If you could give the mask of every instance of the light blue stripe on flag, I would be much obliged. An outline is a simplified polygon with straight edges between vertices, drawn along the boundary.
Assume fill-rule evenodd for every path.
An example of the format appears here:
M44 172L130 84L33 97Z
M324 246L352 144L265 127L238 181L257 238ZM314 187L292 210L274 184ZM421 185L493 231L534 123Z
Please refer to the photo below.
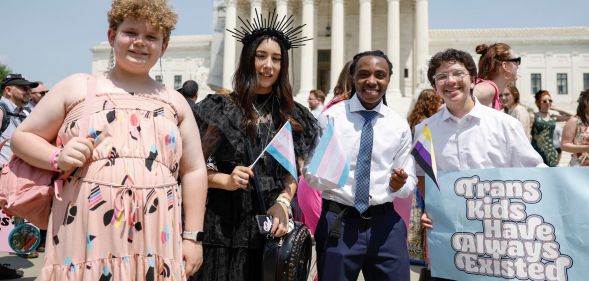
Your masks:
M350 170L349 163L346 161L344 168L344 170L343 170L338 183L339 186L342 187L344 186L347 180L349 173L349 168Z
M333 135L333 124L330 122L328 122L327 127L317 146L308 169L311 174L316 174L319 167L329 144Z
M295 179L297 183L298 181L298 177L296 167L289 160L286 156L279 152L277 148L276 149L273 145L269 145L266 151L275 158L278 163L281 164Z

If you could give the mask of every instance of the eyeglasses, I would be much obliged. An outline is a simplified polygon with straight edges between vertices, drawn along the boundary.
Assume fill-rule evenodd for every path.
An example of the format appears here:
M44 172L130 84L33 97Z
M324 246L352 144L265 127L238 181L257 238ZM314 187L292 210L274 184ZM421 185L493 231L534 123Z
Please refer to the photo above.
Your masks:
M516 64L518 67L521 63L521 57L516 57L518 58L504 59L497 59L498 61L505 62L512 62Z
M34 92L31 94L41 94L39 95L43 96L47 93L49 92L47 91L41 91L39 92Z
M548 99L546 100L542 100L541 103L545 103L546 104L551 103L554 101L552 99Z
M449 73L439 73L433 76L434 81L439 84L443 84L447 82L450 76L456 80L461 80L468 74L466 71L462 70L455 70Z

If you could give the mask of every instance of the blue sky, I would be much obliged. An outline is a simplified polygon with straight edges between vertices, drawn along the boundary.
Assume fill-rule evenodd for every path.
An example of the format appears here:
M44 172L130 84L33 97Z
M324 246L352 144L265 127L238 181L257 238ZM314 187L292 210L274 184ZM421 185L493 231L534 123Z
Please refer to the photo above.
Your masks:
M89 72L91 68L91 47L105 40L107 27L106 13L110 6L110 0L0 0L0 7L2 23L0 49L0 63L5 64L15 72L24 74L29 80L44 80L50 87L68 75L79 72ZM429 0L429 23L431 29L448 28L486 28L533 27L589 26L589 0ZM212 29L212 0L169 0L179 16L179 21L172 35L209 34Z

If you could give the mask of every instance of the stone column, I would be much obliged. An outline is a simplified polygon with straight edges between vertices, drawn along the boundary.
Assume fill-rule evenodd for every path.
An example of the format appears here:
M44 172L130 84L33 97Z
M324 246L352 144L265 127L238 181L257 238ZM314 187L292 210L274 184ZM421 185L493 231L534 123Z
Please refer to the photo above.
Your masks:
M359 47L358 52L361 52L371 50L371 21L372 17L371 12L372 5L371 4L371 0L359 0L360 4L359 21Z
M387 54L393 65L393 74L387 90L387 95L393 97L397 97L401 94L400 89L400 82L403 77L404 72L404 68L400 66L400 0L388 0L387 30Z
M305 45L301 46L300 77L300 86L298 94L299 98L296 100L302 100L303 96L306 98L308 93L313 87L313 80L315 60L315 55L314 40L304 41ZM314 0L303 0L302 15L302 24L307 24L303 28L301 36L309 38L314 38Z
M429 40L428 5L428 0L416 0L415 34L415 51L413 67L414 70L413 83L415 90L413 94L413 98L416 99L420 90L430 87L427 77L427 62L429 58L429 52L428 48Z
M256 10L259 16L260 15L262 14L262 0L251 0L250 3L250 21L256 17Z
M224 48L223 71L223 87L227 89L233 89L232 84L232 77L234 73L236 67L236 63L235 59L236 55L236 40L232 36L232 34L225 30L224 39ZM236 6L236 0L228 0L227 2L225 18L225 29L233 30L236 26L237 13Z
M330 91L333 91L340 73L345 64L344 57L345 46L344 41L344 0L332 0L332 12L331 35L331 58L330 81Z
M286 14L288 17L288 1L286 0L276 0L276 12L278 16L278 20L281 20Z

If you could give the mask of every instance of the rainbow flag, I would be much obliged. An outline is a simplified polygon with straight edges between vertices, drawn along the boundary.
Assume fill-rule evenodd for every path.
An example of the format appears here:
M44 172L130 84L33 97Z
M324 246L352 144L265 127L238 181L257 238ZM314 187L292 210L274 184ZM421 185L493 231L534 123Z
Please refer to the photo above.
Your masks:
M269 153L270 155L292 175L298 183L298 175L296 167L296 159L294 151L294 146L292 134L292 127L289 121L287 121L270 142L254 162L251 166L255 165L255 164L265 152Z
M333 120L330 120L316 148L313 156L308 166L305 174L309 174L314 177L323 179L340 187L344 186L347 180L350 168L349 162L334 133L334 129Z
M426 123L423 129L418 136L411 152L416 162L433 181L439 190L439 187L435 157L433 142L431 132L427 124Z

